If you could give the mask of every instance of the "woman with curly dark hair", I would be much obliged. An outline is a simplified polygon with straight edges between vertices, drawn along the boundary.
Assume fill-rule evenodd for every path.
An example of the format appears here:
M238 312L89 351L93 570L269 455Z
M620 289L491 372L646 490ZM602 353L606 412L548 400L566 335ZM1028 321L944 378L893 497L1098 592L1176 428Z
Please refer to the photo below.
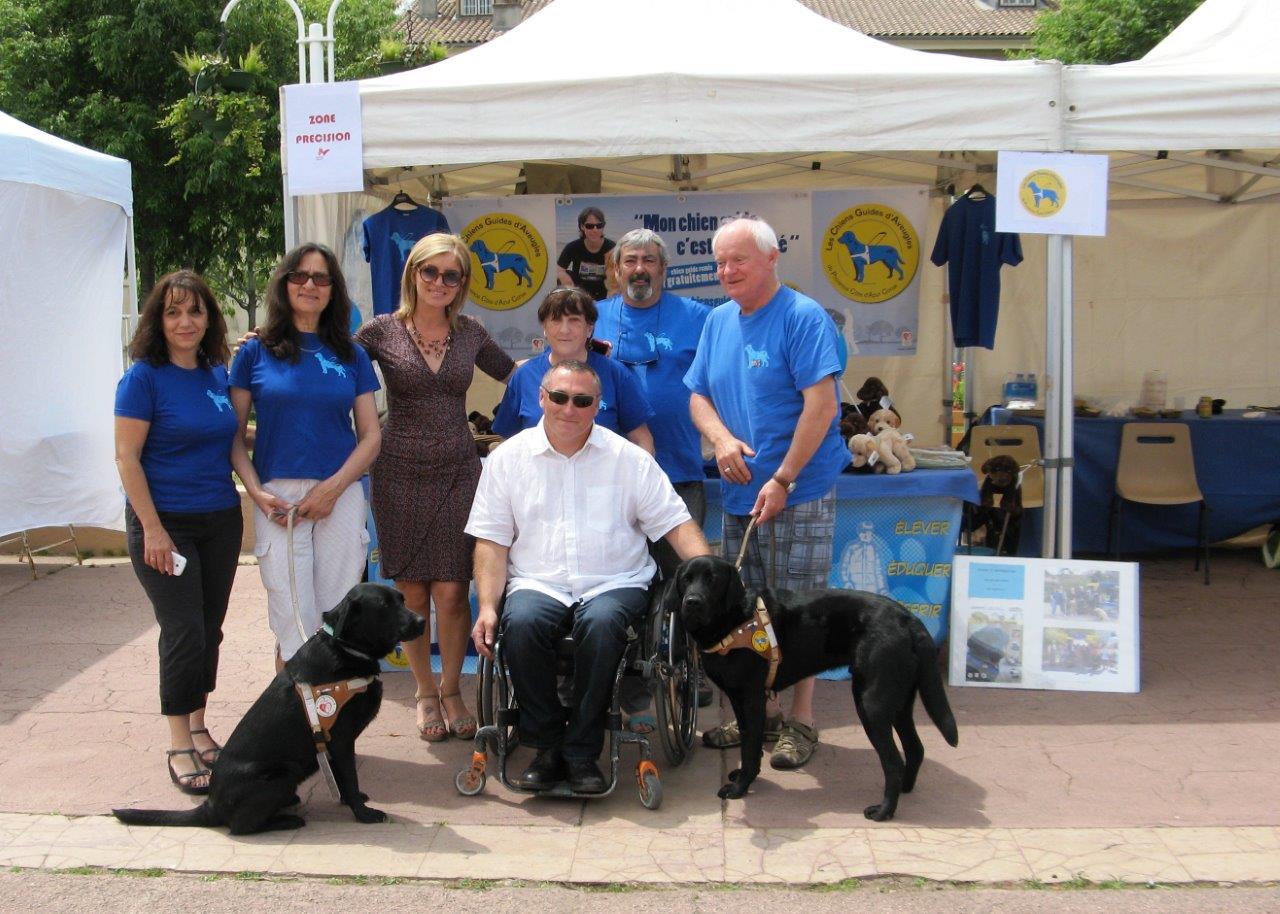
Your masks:
M126 525L129 552L136 573L153 606L159 627L160 703L170 729L169 775L180 790L192 794L208 793L209 767L220 749L209 733L204 719L207 696L215 689L222 630L242 539L242 516L232 471L253 475L228 394L226 324L210 289L198 275L185 270L163 276L145 300L130 350L134 361L117 386L115 413L115 458L127 498Z
M248 490L254 501L255 552L268 598L268 620L277 642L277 664L282 665L321 624L321 614L336 605L361 576L367 547L365 496L359 481L379 452L381 437L373 393L379 386L367 353L350 339L350 298L335 254L322 244L304 244L289 252L275 270L267 288L267 319L260 332L240 349L230 372L231 397L243 436L252 407L258 420L252 461L262 487ZM293 544L298 622L290 587L287 515L296 506Z

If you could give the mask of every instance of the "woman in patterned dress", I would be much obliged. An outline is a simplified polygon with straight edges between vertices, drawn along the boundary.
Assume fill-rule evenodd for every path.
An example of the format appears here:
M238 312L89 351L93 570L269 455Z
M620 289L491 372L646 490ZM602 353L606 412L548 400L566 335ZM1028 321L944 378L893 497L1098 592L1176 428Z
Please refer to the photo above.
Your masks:
M403 646L415 679L416 724L421 738L435 743L451 735L473 738L477 726L460 693L460 676L471 625L468 589L472 574L472 540L463 533L481 469L466 415L465 399L476 366L498 381L505 381L515 366L478 321L460 313L468 293L471 269L470 254L457 236L435 233L418 241L410 252L402 279L400 308L393 314L380 316L362 326L355 338L380 365L386 385L388 408L381 452L371 471L371 498L384 576L393 579L410 609L426 618L434 601L442 671L438 686L432 673L429 634Z

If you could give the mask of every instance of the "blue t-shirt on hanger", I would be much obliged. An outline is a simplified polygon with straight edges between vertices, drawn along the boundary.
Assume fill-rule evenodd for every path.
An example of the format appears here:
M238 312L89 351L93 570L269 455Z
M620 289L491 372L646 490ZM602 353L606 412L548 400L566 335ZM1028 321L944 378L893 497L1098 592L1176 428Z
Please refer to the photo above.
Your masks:
M1019 234L996 232L996 199L991 194L974 200L972 190L948 208L942 221L930 260L937 266L948 265L950 309L955 347L980 346L989 349L994 348L1000 293L1000 268L1002 264L1015 266L1023 260Z
M418 240L431 234L451 231L444 215L435 209L420 205L411 210L400 210L391 205L368 218L363 222L362 247L365 259L370 264L374 315L394 312L398 308L403 271L409 252Z
M602 393L595 424L624 436L653 418L653 412L634 373L618 362L594 352L589 352L587 362L600 378ZM536 426L543 416L538 394L542 379L551 366L549 349L519 367L508 380L507 388L492 426L493 433L508 438L526 429Z
M276 358L257 338L249 340L240 349L231 368L230 385L250 391L258 422L252 461L262 482L278 479L326 479L339 469L357 445L351 414L356 397L380 387L365 349L353 343L354 357L346 364L313 333L300 333L301 351L297 364Z
M239 427L228 394L228 373L225 366L185 369L170 363L158 366L140 360L132 365L117 384L114 415L150 422L140 459L154 505L160 511L179 513L203 513L228 509L239 505L239 497L231 475L230 448Z

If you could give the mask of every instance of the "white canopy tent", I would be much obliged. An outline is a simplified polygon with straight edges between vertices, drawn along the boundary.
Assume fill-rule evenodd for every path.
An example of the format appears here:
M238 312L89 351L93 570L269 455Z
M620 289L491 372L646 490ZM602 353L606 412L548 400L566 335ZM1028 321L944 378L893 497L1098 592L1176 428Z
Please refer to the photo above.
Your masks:
M0 113L0 211L6 214L5 232L0 237L0 385L7 402L0 428L0 536L37 527L76 524L123 529L123 503L113 463L113 407L115 386L123 367L120 341L123 301L134 311L131 168L128 162L71 144Z

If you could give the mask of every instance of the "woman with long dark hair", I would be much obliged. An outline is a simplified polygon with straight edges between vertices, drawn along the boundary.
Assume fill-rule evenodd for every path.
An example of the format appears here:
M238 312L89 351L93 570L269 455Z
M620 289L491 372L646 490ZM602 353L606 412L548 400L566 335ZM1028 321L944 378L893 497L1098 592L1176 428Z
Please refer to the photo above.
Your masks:
M226 324L210 289L200 277L185 269L162 277L146 298L129 352L134 361L118 384L115 405L115 454L125 494L127 543L133 567L152 604L159 627L159 678L161 711L169 726L168 772L183 793L207 794L210 768L220 749L205 724L207 696L215 689L222 630L242 539L240 500L232 476L233 465L241 475L252 474L228 394Z
M262 486L254 516L255 552L268 598L268 619L277 642L277 663L282 665L321 624L321 614L337 604L349 588L360 581L366 556L365 499L360 480L379 452L381 437L373 393L379 386L367 353L350 339L350 298L335 254L322 244L304 244L289 252L274 271L267 288L267 317L264 326L240 348L230 373L231 398L243 436L251 408L258 419L252 462ZM296 614L289 572L290 546L295 568ZM287 531L288 513L297 508L291 545Z

